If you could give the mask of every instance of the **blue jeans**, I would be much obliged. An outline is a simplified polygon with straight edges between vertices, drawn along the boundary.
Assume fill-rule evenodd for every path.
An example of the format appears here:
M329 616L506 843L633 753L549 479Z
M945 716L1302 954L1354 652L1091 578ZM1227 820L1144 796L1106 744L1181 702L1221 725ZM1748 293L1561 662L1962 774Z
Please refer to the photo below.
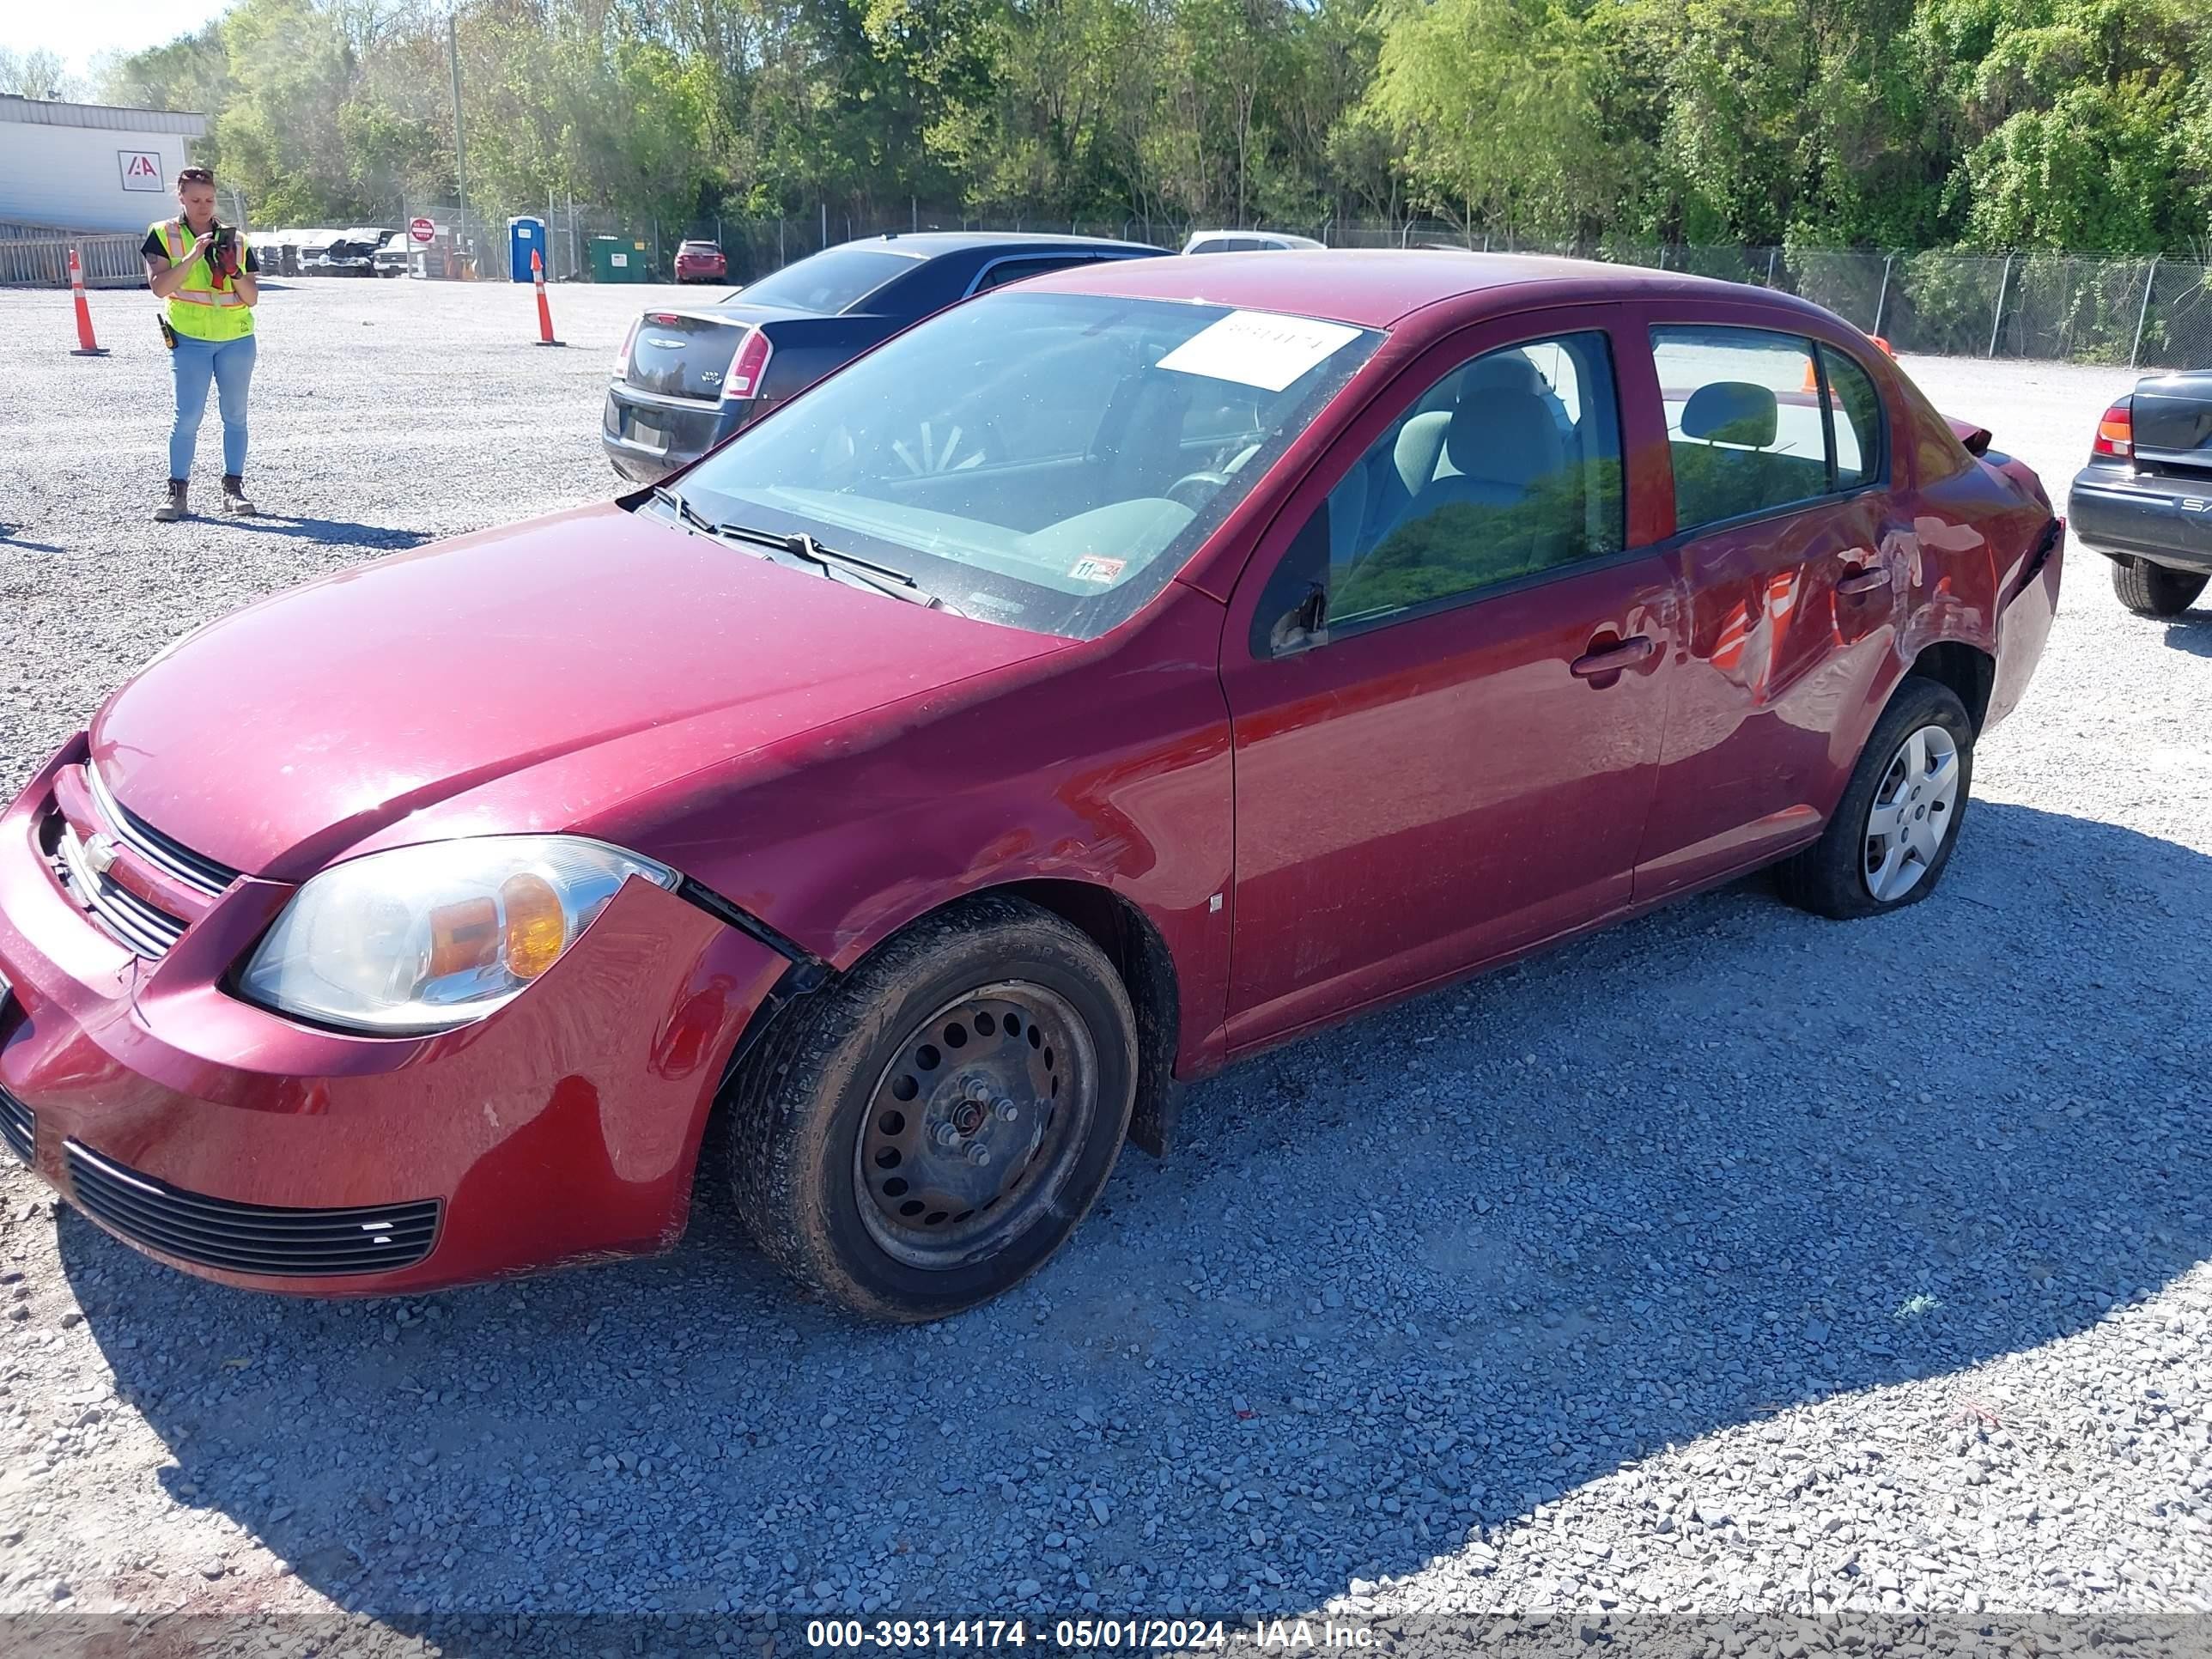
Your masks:
M180 335L171 356L175 398L175 416L169 443L169 477L176 481L189 478L211 378L216 386L223 433L224 473L241 475L246 456L248 390L256 357L256 337L250 334L233 340L210 343Z

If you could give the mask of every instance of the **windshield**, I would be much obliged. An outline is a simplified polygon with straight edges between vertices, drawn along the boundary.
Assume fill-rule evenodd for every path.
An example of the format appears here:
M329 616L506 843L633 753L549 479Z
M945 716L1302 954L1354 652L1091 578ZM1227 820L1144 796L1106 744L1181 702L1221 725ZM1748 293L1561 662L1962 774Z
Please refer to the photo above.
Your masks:
M738 290L737 296L747 303L826 314L839 313L920 263L919 256L848 246L835 247L798 261Z
M708 457L679 482L683 495L705 520L818 540L913 575L921 587L965 615L1073 638L1093 638L1129 617L1166 583L1382 342L1381 334L1341 324L1200 304L1008 290L957 307L893 339Z

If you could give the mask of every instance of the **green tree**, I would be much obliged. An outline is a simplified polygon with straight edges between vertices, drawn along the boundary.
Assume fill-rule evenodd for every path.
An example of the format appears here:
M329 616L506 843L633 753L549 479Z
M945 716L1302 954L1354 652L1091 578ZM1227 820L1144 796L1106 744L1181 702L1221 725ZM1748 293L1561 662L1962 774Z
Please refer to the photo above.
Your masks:
M1398 163L1422 199L1438 212L1513 235L1575 236L1608 208L1607 140L1599 125L1596 96L1601 72L1601 44L1585 14L1561 0L1407 0L1389 15L1375 78L1363 103L1364 113L1396 142Z

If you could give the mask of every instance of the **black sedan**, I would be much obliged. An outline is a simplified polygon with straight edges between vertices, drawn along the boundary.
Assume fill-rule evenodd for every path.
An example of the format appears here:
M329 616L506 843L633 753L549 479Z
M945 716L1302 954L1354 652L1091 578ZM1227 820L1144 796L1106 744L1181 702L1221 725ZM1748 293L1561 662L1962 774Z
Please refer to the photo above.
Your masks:
M603 447L617 473L642 483L664 477L809 385L920 319L969 295L1073 264L1162 255L1164 250L1139 244L1075 236L933 232L869 238L835 246L785 267L715 303L649 310L631 327L611 380L603 417ZM981 461L977 434L915 434L914 464L919 471L942 471Z
M2106 410L2099 425L2089 463L2075 477L2068 511L2078 540L2113 561L2115 589L2123 604L2139 614L2165 618L2187 611L2212 579L2212 369L2148 377Z

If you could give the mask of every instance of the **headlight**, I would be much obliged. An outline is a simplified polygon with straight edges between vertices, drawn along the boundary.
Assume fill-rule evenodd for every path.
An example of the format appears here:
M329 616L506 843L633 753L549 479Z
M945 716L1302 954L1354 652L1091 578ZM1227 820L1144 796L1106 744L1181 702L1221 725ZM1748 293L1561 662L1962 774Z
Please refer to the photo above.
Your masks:
M662 865L598 842L565 836L493 836L413 846L343 862L314 877L293 897L247 965L240 981L246 994L270 1007L319 1022L377 1033L423 1032L465 1024L503 1006L554 964L631 875L673 889L679 878Z

